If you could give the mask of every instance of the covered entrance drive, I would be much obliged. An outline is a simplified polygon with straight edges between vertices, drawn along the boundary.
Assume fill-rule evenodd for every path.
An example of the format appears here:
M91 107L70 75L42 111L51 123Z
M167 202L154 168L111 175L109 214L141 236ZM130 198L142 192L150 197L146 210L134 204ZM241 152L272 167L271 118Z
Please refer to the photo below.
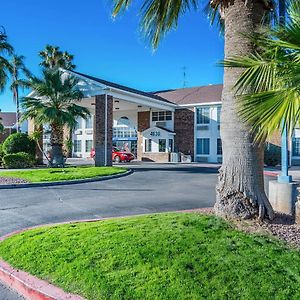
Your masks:
M149 133L148 129L154 128L158 131L170 134L165 140L160 143L166 146L158 148L152 147L158 154L153 156L155 159L168 161L168 154L171 150L174 144L174 113L176 105L156 95L133 89L77 72L64 70L64 76L74 76L79 79L78 86L84 95L80 105L88 107L91 113L91 117L88 120L78 119L76 127L72 134L73 149L72 156L86 158L90 157L91 149L95 149L95 166L108 166L112 164L112 147L114 146L132 152L138 160L149 157L149 146L144 135Z

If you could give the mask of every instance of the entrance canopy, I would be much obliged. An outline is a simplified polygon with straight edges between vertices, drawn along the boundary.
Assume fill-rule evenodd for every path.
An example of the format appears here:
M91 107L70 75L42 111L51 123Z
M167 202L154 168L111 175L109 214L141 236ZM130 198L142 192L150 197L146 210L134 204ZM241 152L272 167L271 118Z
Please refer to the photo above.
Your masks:
M115 107L121 110L130 110L132 109L145 110L141 108L150 108L159 110L163 110L174 111L177 105L161 97L154 94L134 89L121 85L101 79L97 78L81 73L73 71L66 70L62 70L65 76L71 75L77 77L79 80L78 84L79 88L84 95L84 101L82 101L81 105L85 105L87 98L92 98L97 95L106 94L114 98L114 102L119 101L117 106L114 103L114 109Z

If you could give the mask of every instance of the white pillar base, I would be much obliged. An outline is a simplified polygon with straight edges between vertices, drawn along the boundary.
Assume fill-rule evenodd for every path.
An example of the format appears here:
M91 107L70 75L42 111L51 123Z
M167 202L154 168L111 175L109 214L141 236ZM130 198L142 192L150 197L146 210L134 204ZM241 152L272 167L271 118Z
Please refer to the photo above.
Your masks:
M298 183L294 182L286 183L280 183L277 181L270 181L269 184L269 199L270 203L275 211L286 214L294 216L295 214L295 204L297 200L297 196L298 190L297 192Z

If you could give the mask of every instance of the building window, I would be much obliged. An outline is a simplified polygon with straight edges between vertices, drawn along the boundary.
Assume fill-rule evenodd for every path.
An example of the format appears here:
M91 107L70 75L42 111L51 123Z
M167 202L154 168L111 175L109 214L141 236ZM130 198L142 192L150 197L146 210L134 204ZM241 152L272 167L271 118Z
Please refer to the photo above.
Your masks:
M145 142L145 152L152 152L152 140L150 139L146 139Z
M210 151L210 139L208 138L201 138L197 139L197 154L200 155L209 155Z
M222 142L220 138L218 138L217 141L217 155L222 155Z
M113 138L135 138L137 137L137 133L135 129L134 128L124 127L126 126L122 126L120 127L114 127L113 130Z
M88 116L86 120L86 129L92 129L93 127L93 120L92 116Z
M85 152L89 153L93 147L93 141L91 140L86 140L85 143Z
M169 152L173 152L173 139L169 139Z
M197 124L209 124L210 122L210 107L202 107L197 109Z
M82 128L82 118L80 117L79 116L76 120L75 130L78 130Z
M300 156L300 138L295 138L293 139L292 150L293 156Z
M81 152L81 148L82 150L81 145L81 140L74 140L74 152Z
M220 124L221 118L221 106L217 106L217 123Z
M152 121L165 121L172 120L172 112L170 111L161 111L159 112L152 112Z
M159 152L166 152L166 139L159 139Z

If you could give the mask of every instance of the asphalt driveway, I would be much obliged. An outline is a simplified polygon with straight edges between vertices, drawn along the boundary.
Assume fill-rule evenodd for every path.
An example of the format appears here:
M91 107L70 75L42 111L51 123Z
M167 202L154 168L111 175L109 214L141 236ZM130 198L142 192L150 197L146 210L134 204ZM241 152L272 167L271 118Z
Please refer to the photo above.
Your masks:
M217 178L217 166L204 167L197 165L145 164L133 166L134 174L122 178L106 181L65 186L0 190L0 236L12 231L26 227L42 224L82 219L129 215L207 207L212 206L215 198L215 185Z

